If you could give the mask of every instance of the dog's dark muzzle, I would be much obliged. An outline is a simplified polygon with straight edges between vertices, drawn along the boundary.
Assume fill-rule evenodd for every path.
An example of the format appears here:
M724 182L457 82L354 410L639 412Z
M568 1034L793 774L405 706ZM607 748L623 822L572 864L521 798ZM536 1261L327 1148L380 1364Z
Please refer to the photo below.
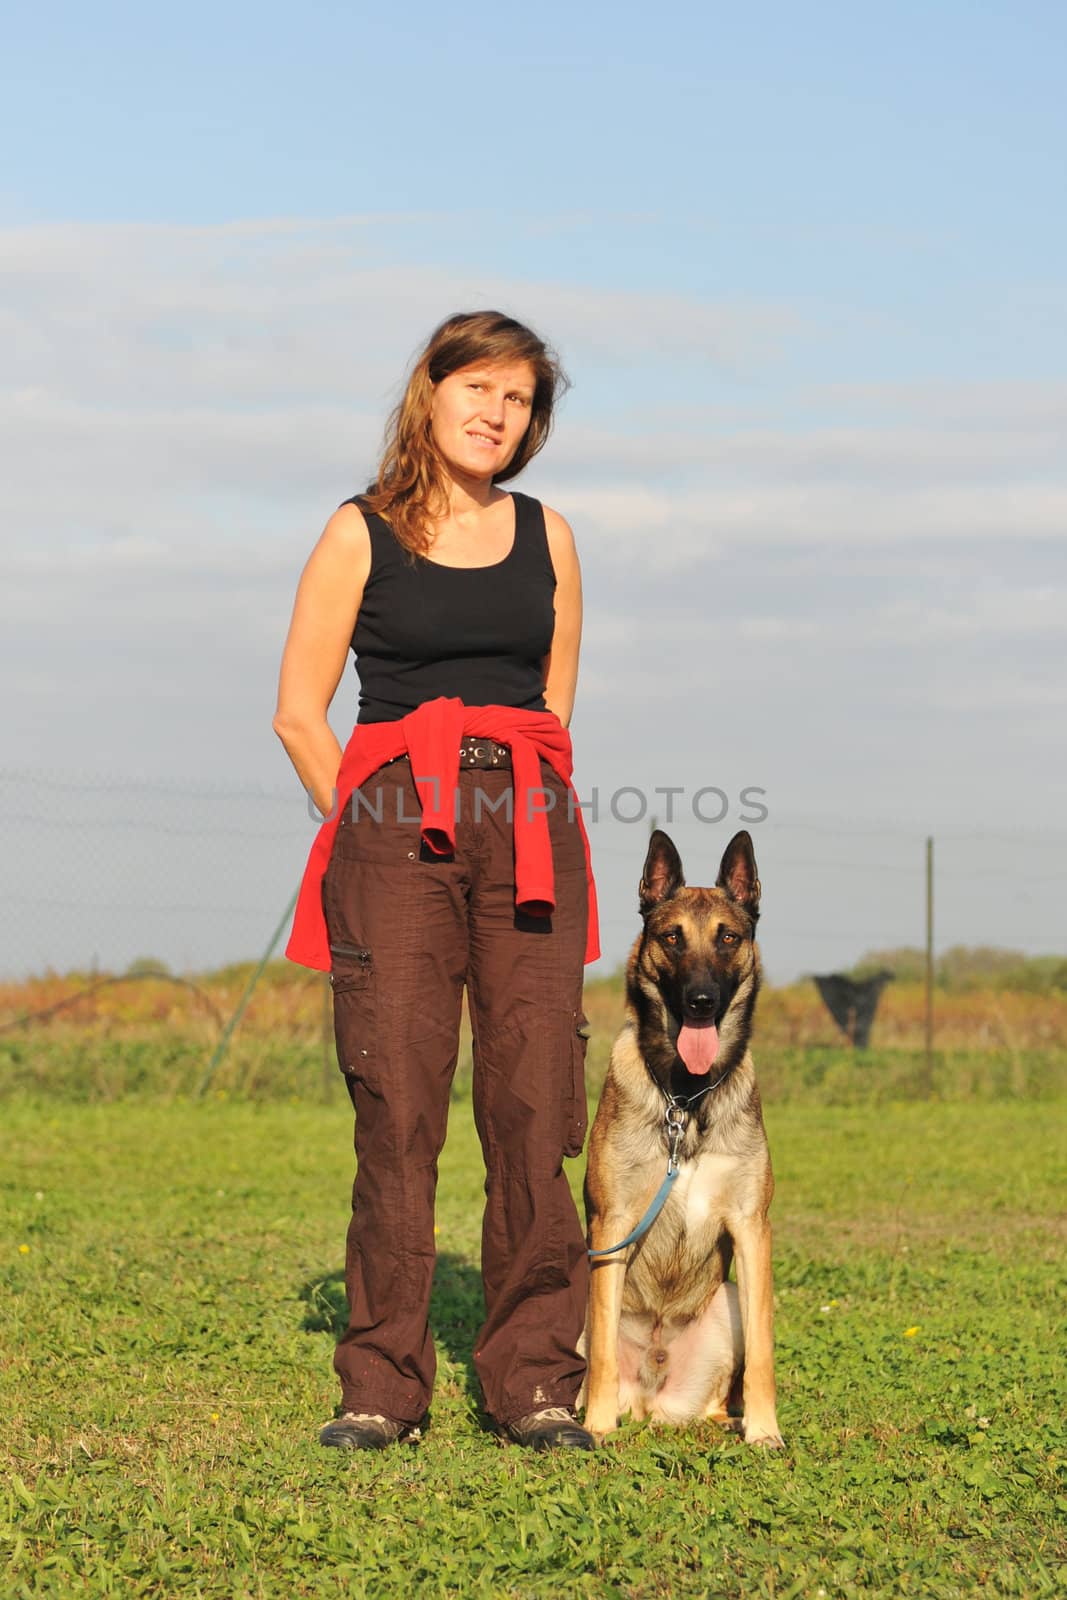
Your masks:
M682 1021L692 1026L710 1025L716 1021L720 1011L720 993L717 986L708 984L697 986L689 986L683 994Z

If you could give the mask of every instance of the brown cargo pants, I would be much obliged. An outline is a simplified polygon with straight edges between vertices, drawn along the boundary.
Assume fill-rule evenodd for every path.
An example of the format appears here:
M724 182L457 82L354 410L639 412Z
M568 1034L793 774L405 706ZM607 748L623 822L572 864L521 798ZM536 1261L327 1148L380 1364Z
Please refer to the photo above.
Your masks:
M587 910L584 846L578 821L569 817L567 787L541 762L555 873L556 909L550 917L531 917L515 910L511 771L460 769L454 855L437 857L420 841L420 809L406 756L371 775L344 810L323 884L323 902L330 942L337 1055L354 1105L357 1166L346 1254L346 1283L351 1322L334 1355L345 1410L385 1414L406 1424L420 1421L430 1401L436 1362L427 1314L435 1259L434 1199L466 984L474 1046L474 1113L487 1170L481 1256L486 1318L475 1342L474 1359L488 1413L501 1425L543 1406L574 1404L585 1370L576 1345L584 1323L588 1273L585 1241L563 1168L563 1157L580 1153L586 1126L581 998Z

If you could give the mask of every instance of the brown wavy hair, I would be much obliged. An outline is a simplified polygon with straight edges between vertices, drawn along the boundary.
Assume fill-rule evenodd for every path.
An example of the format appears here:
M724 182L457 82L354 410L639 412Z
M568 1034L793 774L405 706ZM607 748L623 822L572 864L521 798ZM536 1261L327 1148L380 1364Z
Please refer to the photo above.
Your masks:
M545 443L550 432L555 402L570 384L554 351L527 326L495 310L453 314L438 326L415 361L404 394L386 424L384 448L376 478L361 499L368 509L386 518L400 543L416 555L425 554L430 544L428 524L447 510L447 470L431 436L430 413L434 385L454 372L471 365L526 361L534 368L535 386L528 428L511 461L492 480L499 483L518 475Z

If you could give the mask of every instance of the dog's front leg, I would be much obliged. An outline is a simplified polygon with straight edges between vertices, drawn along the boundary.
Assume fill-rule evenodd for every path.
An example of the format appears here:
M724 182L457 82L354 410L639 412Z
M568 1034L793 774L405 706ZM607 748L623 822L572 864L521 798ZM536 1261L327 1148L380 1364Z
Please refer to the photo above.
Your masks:
M773 1350L773 1292L770 1223L764 1215L744 1219L734 1233L735 1261L744 1337L743 1430L746 1442L776 1448L783 1445L777 1422Z
M593 1263L589 1295L589 1346L585 1427L599 1442L617 1426L619 1397L618 1336L626 1263L625 1251L616 1256ZM605 1247L610 1243L609 1231L595 1225L591 1229L592 1248Z

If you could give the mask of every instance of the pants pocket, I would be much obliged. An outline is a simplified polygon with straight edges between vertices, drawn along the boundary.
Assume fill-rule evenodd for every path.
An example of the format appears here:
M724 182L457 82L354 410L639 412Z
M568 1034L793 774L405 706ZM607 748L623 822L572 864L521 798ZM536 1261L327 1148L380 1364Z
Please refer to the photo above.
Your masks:
M585 1082L585 1065L590 1029L588 1021L582 1009L573 1012L573 1026L571 1038L571 1065L570 1102L564 1147L564 1154L571 1157L580 1155L584 1145L588 1119Z
M330 945L335 1037L339 1067L347 1079L355 1079L372 1087L375 1078L376 1052L376 985L372 951L359 945L335 943Z

